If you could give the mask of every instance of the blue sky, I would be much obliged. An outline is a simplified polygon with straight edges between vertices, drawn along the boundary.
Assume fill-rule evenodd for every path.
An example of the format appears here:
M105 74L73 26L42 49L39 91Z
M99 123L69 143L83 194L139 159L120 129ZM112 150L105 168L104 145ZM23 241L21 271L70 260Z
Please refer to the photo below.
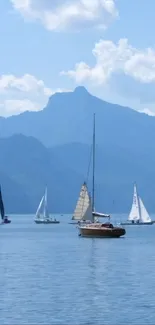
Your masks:
M45 106L49 96L56 91L66 91L74 89L78 85L84 85L92 93L108 101L121 104L151 114L155 114L155 96L154 92L155 76L155 42L154 38L155 18L155 0L149 0L149 4L145 1L137 0L45 0L0 0L0 31L1 49L0 72L0 114L5 116L19 113L25 110L39 110Z

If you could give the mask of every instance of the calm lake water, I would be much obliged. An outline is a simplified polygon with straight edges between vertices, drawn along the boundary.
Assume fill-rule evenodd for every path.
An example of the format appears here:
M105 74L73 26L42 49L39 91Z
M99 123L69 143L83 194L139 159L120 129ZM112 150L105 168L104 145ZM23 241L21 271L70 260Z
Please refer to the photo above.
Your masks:
M78 237L78 232L75 226L68 224L69 216L60 216L61 223L56 225L35 225L32 216L12 217L12 224L0 226L0 324L76 324L80 325L89 324L108 324L112 325L123 324L155 324L155 302L154 298L155 288L155 225L126 227L127 234L125 238L115 239L95 239Z

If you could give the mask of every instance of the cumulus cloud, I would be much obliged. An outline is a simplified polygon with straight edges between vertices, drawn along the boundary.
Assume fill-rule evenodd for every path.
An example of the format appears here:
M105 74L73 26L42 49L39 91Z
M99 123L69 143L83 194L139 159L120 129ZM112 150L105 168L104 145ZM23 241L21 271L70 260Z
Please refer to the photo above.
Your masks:
M24 76L4 75L0 76L0 116L6 116L23 112L27 110L32 111L37 111L43 109L43 108L47 102L49 96L56 92L69 91L65 89L52 89L46 86L43 80L38 79L34 76L29 74L22 75Z
M102 94L101 96L108 101L116 102L125 105L129 105L150 115L151 111L153 115L155 111L155 95L154 91L155 75L155 49L151 48L138 49L132 46L127 39L120 39L117 44L110 40L104 40L102 39L96 43L92 51L95 63L91 65L86 62L82 62L76 63L73 69L67 71L63 71L59 74L65 75L74 80L76 84L82 84Z
M18 114L28 110L29 111L36 111L40 109L40 105L37 103L31 101L27 99L5 99L1 102L0 103L0 113L1 111L2 115L6 115L5 116Z
M96 43L92 53L95 58L96 64L92 67L84 62L77 63L74 69L66 72L64 71L60 73L66 75L72 78L78 83L88 80L92 82L97 83L101 85L107 83L114 73L122 73L129 76L138 81L142 83L150 83L155 82L155 50L150 48L142 50L132 47L129 43L127 39L120 39L116 45L114 42L107 40L101 40Z
M33 76L29 74L26 74L20 77L17 77L13 75L4 75L0 76L0 93L4 93L9 90L17 91L22 92L28 93L31 92L40 93L40 92L44 94L45 95L49 94L48 95L52 94L52 90L51 89L46 87L43 81L44 80L40 80Z
M115 0L10 0L15 10L17 10L23 17L32 21L38 21L47 29L52 31L55 30L64 30L71 27L79 28L90 27L99 27L106 28L110 21L118 16L118 12L116 7Z

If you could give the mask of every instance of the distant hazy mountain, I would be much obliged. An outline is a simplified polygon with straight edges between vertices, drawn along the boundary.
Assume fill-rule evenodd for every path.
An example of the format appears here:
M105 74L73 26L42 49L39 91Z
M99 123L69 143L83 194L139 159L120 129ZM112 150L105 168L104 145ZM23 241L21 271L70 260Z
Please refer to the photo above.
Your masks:
M101 209L105 212L113 211L118 212L128 211L131 205L133 186L133 182L137 181L139 191L148 209L155 212L155 128L155 118L137 112L131 109L107 103L89 94L85 88L77 87L74 92L57 94L52 96L43 111L37 112L26 112L17 116L0 119L0 136L12 137L0 140L0 171L1 181L4 186L4 193L8 209L13 212L34 212L46 184L48 184L50 210L57 212L71 212L74 208L81 183L86 176L89 162L90 148L92 141L92 133L93 113L96 112L96 140L97 144L96 155L96 209ZM21 135L11 136L17 132L31 137L26 137ZM91 177L89 177L89 184L91 190Z
M9 138L0 139L0 180L7 213L31 213L35 212L46 185L48 186L48 193L49 209L51 212L64 213L71 213L74 209L79 192L80 187L83 181L87 176L88 167L90 159L90 146L86 144L73 143L55 147L47 148L33 137L26 137L22 135L15 135ZM124 212L129 210L132 198L133 184L134 179L136 179L142 196L149 210L154 211L155 176L155 163L154 152L150 152L147 157L135 155L135 160L130 152L113 147L109 150L103 145L97 147L96 158L96 208L105 212ZM88 180L89 189L91 190L92 181L91 168L90 168Z
M92 125L93 113L96 112L96 135L97 143L106 143L108 147L113 144L125 148L134 148L138 149L144 147L152 146L152 140L155 135L155 117L151 117L145 114L141 114L131 109L122 107L118 105L110 104L90 95L84 87L77 87L74 92L66 93L56 93L55 95L51 96L47 105L41 112L26 112L19 115L0 119L0 136L10 136L16 133L21 133L28 136L34 136L47 146L59 145L73 142L84 143L91 143L92 139Z
M0 180L2 187L2 191L7 211L13 213L31 213L35 212L46 186L48 187L48 192L49 210L53 212L69 212L73 210L75 205L77 192L83 180L83 176L69 169L51 152L46 148L37 140L31 137L26 137L22 135L17 135L4 139L0 139Z

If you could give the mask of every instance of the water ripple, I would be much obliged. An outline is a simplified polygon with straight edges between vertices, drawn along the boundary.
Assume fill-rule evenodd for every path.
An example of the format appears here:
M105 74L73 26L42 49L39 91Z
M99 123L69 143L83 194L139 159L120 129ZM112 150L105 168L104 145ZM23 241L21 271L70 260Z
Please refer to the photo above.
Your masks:
M68 324L82 325L89 324L108 324L112 325L119 324L147 324L153 325L155 317L155 305L154 301L155 283L155 259L154 255L155 239L155 226L141 227L128 227L126 239L88 239L78 237L76 227L63 222L58 225L35 225L29 216L15 218L12 224L0 227L0 286L1 290L0 299L0 324Z

